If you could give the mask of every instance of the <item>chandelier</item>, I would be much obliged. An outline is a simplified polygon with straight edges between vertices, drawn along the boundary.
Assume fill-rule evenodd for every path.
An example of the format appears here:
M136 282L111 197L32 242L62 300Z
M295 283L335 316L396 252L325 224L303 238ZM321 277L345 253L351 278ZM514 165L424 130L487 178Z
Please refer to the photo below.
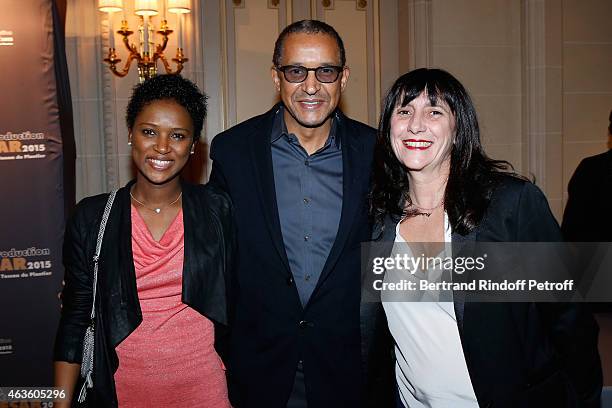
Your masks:
M190 0L161 0L161 9L158 7L158 0L134 0L134 14L138 16L139 22L137 29L137 43L130 43L130 36L135 33L128 28L127 15L122 0L98 0L98 9L102 12L108 13L109 35L109 47L108 54L104 61L109 64L109 68L117 77L125 77L128 73L133 61L137 62L139 80L142 82L151 77L157 75L157 60L161 61L167 74L177 74L182 71L184 63L188 61L183 52L183 15L190 12ZM168 36L174 32L168 26L166 18L166 12L177 14L177 22L178 30L176 55L172 60L175 64L175 69L173 69L164 54L168 43ZM115 49L115 33L113 26L113 13L123 12L120 30L116 31L119 35L128 52L128 56L122 68L116 67L121 61ZM151 18L159 14L160 10L162 14L159 29L155 32L155 26ZM155 33L161 35L161 43L157 44L154 38Z

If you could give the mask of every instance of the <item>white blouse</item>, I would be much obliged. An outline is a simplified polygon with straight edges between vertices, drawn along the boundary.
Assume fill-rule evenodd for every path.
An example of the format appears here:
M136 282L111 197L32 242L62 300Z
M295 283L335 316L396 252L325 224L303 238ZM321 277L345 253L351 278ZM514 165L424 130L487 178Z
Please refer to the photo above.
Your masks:
M428 291L423 293L420 301L386 301L383 294L383 305L388 321L389 328L395 342L396 368L396 379L403 404L409 408L477 408L478 404L469 375L459 335L451 292L441 294ZM398 253L403 254L411 251L399 231L399 222L396 228L395 243L392 254L393 258ZM413 277L419 279L434 280L443 273L439 270L427 270L427 275L421 271L416 272ZM444 218L445 242L451 243L451 231L446 212ZM445 245L445 249L441 256L450 256L450 245ZM385 280L394 279L387 270ZM439 302L440 297L450 301Z

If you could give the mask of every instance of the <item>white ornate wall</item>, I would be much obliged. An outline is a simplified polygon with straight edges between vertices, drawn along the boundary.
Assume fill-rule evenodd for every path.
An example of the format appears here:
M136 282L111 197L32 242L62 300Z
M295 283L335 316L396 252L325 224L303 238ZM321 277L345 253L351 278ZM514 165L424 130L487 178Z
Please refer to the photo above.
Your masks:
M187 15L185 49L189 59L183 73L200 85L209 95L209 113L203 141L208 142L219 132L236 123L267 110L277 99L270 77L271 60L274 42L279 32L289 23L304 18L317 18L332 24L344 38L351 75L342 106L347 115L376 126L382 96L398 75L416 67L428 66L447 69L461 80L472 94L480 117L485 147L492 157L509 160L523 174L534 176L547 195L557 217L561 217L567 183L580 158L606 150L607 115L612 105L612 77L608 74L612 61L612 33L608 24L612 3L605 0L213 0L192 0L193 12ZM103 47L108 41L104 16L96 10L96 0L70 0L68 9L67 44L79 155L77 163L79 198L107 190L130 179L131 171L123 114L130 89L138 81L134 72L121 79L112 76L102 61ZM205 142L191 171L192 178L206 180L209 166ZM168 49L176 47L173 38ZM171 16L169 25L176 26Z

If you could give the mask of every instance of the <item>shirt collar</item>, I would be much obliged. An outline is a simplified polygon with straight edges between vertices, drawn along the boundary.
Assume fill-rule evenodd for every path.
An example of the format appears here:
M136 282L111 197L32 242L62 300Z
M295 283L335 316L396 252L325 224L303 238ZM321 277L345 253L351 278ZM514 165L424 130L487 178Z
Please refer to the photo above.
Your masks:
M276 111L271 133L271 143L274 143L282 137L288 138L291 137L295 138L295 135L289 133L284 120L284 107L279 104L279 109ZM341 147L340 139L337 135L337 123L339 120L339 116L337 112L334 112L332 119L332 124L328 138L322 149L331 145L335 146L339 151Z

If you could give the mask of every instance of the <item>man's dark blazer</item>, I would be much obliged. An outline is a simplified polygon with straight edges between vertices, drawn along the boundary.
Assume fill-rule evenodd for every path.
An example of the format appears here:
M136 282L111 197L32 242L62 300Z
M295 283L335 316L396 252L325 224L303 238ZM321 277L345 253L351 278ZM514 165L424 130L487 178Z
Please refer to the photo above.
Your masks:
M565 240L571 242L612 242L612 149L604 153L583 159L576 169L568 185L568 199L563 216L562 231ZM612 313L612 303L595 302L590 304L591 311L601 313Z
M567 241L578 242L612 242L612 149L604 153L583 159L570 180L568 187L568 199L563 218L562 229L564 237Z
M485 303L471 302L464 292L454 292L453 300L459 333L470 377L480 407L553 407L557 408L586 407L598 408L602 384L602 374L597 345L598 327L589 311L579 304L555 303ZM467 235L452 234L453 254L455 249L471 242L556 242L561 240L560 230L541 191L529 182L505 175L492 195L488 210L480 225ZM373 235L380 242L389 244L389 253L395 238L396 220L388 216L382 229L376 228ZM367 338L376 338L371 332Z
M301 304L285 252L277 208L271 150L271 134L274 118L279 109L278 104L268 112L239 124L215 137L211 146L212 170L210 182L230 193L234 206L237 229L238 258L236 262L236 275L227 365L230 398L236 407L285 407L291 391L298 361L302 359L309 407L355 407L359 405L362 376L360 353L360 242L368 240L370 235L366 204L375 136L375 129L345 117L340 111L335 112L336 130L341 143L343 166L343 195L342 212L337 235L316 287L305 307Z

